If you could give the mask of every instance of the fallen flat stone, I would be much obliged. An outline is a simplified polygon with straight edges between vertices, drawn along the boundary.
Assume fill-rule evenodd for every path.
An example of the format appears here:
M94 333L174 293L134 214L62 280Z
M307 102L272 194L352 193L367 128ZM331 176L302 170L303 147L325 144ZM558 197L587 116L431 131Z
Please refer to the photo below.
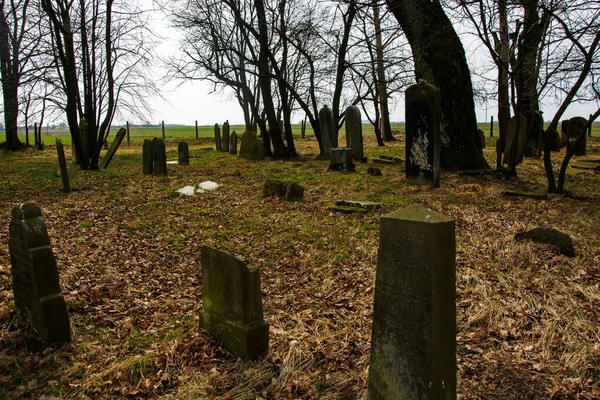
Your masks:
M360 214L366 214L369 210L361 207L344 206L334 205L333 206L329 206L327 209L331 211L344 213L349 214L355 213Z
M554 228L548 227L539 227L529 231L516 233L514 237L515 241L521 241L530 240L537 243L547 244L559 248L560 253L569 257L574 257L575 255L574 247L572 239L566 234Z
M600 159L582 159L578 161L589 163L595 163L600 164Z
M176 165L180 163L177 161L166 161L166 164L171 165Z
M341 200L337 200L335 203L336 206L355 207L363 208L369 210L381 209L382 208L381 203L368 201Z
M201 193L205 191L209 191L217 189L220 185L218 183L210 181L206 181L199 184L197 189L196 191L197 193Z
M600 170L600 164L593 162L578 161L570 164L571 168L590 170Z
M388 160L393 161L397 163L403 163L406 161L401 158L396 156L388 155L379 155L379 159Z
M373 164L388 165L394 165L398 164L398 163L392 160L390 160L379 158L375 158L372 160Z
M185 187L178 189L177 192L178 193L189 196L194 196L196 188L193 186L185 186Z
M569 175L579 175L587 173L587 172L591 170L581 169L571 168L566 170L566 174Z
M548 194L546 190L544 189L539 189L541 190L533 191L534 192L523 191L507 190L503 192L504 195L509 196L514 196L530 198L537 199L542 199L540 200L547 199Z

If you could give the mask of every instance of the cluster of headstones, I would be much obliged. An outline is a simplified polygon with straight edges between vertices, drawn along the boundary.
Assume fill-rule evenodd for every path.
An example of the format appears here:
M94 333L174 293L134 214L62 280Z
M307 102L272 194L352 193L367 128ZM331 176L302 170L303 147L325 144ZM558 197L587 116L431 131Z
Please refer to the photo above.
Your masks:
M146 138L143 143L142 160L143 158L143 174L151 174L165 176L167 175L166 152L165 143L162 138L155 137L151 140Z
M354 160L358 161L365 162L362 129L361 113L357 106L351 106L347 108L345 113L346 139L346 147L338 147L338 131L332 111L329 107L325 106L319 112L319 125L321 133L322 143L322 155L330 160L329 170L339 170L354 171L355 167L353 163Z
M216 150L222 152L228 152L232 155L237 155L237 146L238 136L234 130L230 135L230 126L227 120L223 125L223 131L221 136L221 131L220 127L218 123L215 124L214 129L214 134Z

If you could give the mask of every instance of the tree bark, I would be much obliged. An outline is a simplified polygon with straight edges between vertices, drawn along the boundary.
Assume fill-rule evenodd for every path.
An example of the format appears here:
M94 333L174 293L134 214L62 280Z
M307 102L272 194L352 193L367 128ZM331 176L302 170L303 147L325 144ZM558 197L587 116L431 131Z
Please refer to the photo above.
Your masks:
M9 29L3 7L0 7L0 68L4 106L5 122L5 128L7 148L14 151L19 149L23 146L18 137L18 88L19 84L18 67L18 49L11 48Z
M439 3L428 0L387 0L388 5L394 14L405 34L412 49L417 80L424 79L438 87L441 95L442 135L441 166L449 170L490 168L483 156L482 146L478 134L470 73L462 44L451 23Z
M377 79L380 115L380 131L384 141L394 141L395 139L392 134L389 113L387 83L385 75L384 54L384 49L382 41L381 22L379 12L379 6L376 2L373 7L373 17L375 32L375 42L376 63ZM376 135L378 133L376 129Z

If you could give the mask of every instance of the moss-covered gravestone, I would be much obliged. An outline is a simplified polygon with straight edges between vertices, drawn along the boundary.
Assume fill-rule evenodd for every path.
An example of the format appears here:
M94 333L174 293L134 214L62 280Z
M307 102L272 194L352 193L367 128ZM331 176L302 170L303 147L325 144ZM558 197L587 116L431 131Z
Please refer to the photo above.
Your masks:
M434 187L439 187L441 141L440 136L440 123L441 119L440 104L440 90L423 80L416 84L408 88L405 93L406 131L406 180L412 184L428 184Z
M178 146L178 161L179 165L189 165L189 147L187 142L180 142Z
M260 161L265 159L264 151L264 147L261 141L257 139L256 133L252 131L245 131L241 138L240 153L240 157L244 158L249 160Z
M154 175L160 175L167 176L166 155L166 151L164 139L155 137L152 141L152 153L153 171Z
M51 247L45 223L41 216L40 206L33 202L26 202L12 209L12 217L9 228L9 248L12 276L12 284L16 309L28 320L48 344L70 342L70 324L65 302L60 288L56 262Z
M351 149L354 160L362 161L366 161L364 155L364 150L362 130L362 123L360 110L355 106L349 106L346 110L345 115L346 119L345 123L346 131L346 146Z
M116 135L115 140L112 142L110 147L101 161L99 167L103 169L107 168L115 154L117 150L127 133L126 128L120 128Z
M144 139L143 144L143 150L142 154L143 162L143 174L153 174L153 160L152 139Z
M225 345L227 349L236 355L244 359L254 359L268 350L269 336L269 324L263 320L259 269L246 266L243 261L226 253L203 245L201 252L202 276L202 295L203 309L200 313L200 328L205 329Z
M217 122L214 126L214 134L216 150L219 151L221 151L222 147L221 138L220 127L218 123Z
M221 150L224 152L229 152L230 140L230 126L228 121L226 121L223 125L223 131L221 141Z
M454 221L420 205L413 205L381 217L380 238L374 297L374 307L368 385L368 400L423 399L456 399L456 304L455 269L455 226Z

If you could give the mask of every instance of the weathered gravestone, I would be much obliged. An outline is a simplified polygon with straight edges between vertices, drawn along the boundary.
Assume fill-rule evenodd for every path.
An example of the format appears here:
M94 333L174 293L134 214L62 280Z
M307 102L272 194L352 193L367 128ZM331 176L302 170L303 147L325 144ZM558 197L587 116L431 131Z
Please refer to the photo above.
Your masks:
M218 123L217 122L214 126L214 133L216 149L217 151L221 151L222 148L221 143L220 127Z
M232 155L236 155L237 153L237 143L238 139L237 135L235 131L234 130L230 136L229 143L229 153Z
M440 149L441 145L440 132L440 91L434 86L421 79L419 83L410 87L405 91L406 104L405 108L406 112L406 181L413 184L429 184L435 187L439 187L440 161Z
M161 138L155 137L152 141L152 150L153 174L167 176L166 156L165 141Z
M346 139L347 147L352 148L352 157L356 160L363 162L365 161L362 131L362 125L361 114L359 108L355 106L351 106L346 109L345 115L346 119L345 123L346 131Z
M542 114L538 111L532 111L528 118L527 137L525 146L524 155L528 157L538 157L542 154L543 147L544 123Z
M187 142L180 142L178 146L178 161L179 165L189 165L189 147Z
M269 325L263 319L259 269L255 267L249 267L241 260L224 252L202 245L201 252L202 276L202 295L203 309L200 313L200 328L205 329L224 344L226 348L236 355L244 359L254 359L268 350L269 336Z
M127 132L125 128L120 128L116 135L115 140L113 140L110 147L101 161L99 167L103 169L107 168L115 154L118 148L126 135Z
M336 171L346 170L350 172L355 171L355 166L353 162L352 150L347 147L345 148L333 148L331 149L329 170Z
M321 134L322 148L321 154L325 159L329 159L331 152L331 148L338 148L338 134L337 129L333 115L332 111L325 105L319 112L318 118Z
M249 160L260 161L265 159L263 143L257 139L256 133L252 131L245 131L241 138L240 153L240 157L244 158Z
M456 304L455 269L455 221L419 205L412 205L381 217L380 228L380 239L374 297L374 307L368 385L368 400L423 399L456 399Z
M265 182L263 186L262 193L262 197L268 197L275 196L282 197L289 201L300 200L303 198L304 188L298 184L293 182L277 180L269 178Z
M153 161L152 140L148 139L144 139L143 144L142 159L143 157L143 174L153 174Z
M26 202L12 209L12 217L9 228L9 248L12 276L12 284L16 309L27 319L47 344L70 342L70 325L66 305L60 288L56 262L51 248L46 226L42 218L39 206L33 202Z
M566 141L567 148L567 152L571 152L571 148L575 146L574 155L579 156L586 156L587 138L586 132L583 131L587 121L584 117L574 117L568 120L562 121L561 130L564 138L562 144ZM576 143L579 137L583 137L582 138L577 145Z
M516 115L511 117L509 121L506 134L505 145L503 153L504 155L503 164L507 164L509 169L513 171L520 162L522 162L527 136L527 118L522 115Z
M478 128L478 133L482 148L486 148L486 143L485 134L483 130L479 129Z
M61 190L64 192L69 192L71 191L68 173L65 156L64 152L64 148L62 142L60 138L56 138L55 142L56 146L59 163L62 185L63 186Z
M228 120L223 124L223 131L221 143L222 151L225 152L229 152L230 138L230 126Z

